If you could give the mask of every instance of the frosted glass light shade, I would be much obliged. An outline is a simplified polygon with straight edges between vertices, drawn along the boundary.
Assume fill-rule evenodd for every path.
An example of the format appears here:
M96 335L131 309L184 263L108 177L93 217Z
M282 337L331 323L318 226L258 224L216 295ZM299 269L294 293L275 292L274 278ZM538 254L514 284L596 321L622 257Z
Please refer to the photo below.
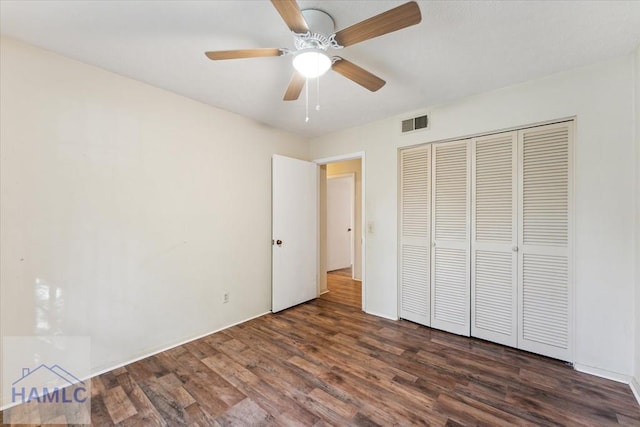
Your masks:
M321 76L331 68L332 61L326 53L325 51L318 49L307 49L296 54L293 60L293 65L296 70L304 76L308 78L313 78Z

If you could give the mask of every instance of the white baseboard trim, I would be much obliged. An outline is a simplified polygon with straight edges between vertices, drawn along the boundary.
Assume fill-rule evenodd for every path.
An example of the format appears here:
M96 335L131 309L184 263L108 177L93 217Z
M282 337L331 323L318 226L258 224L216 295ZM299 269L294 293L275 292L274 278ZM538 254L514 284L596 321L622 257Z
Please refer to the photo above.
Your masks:
M381 314L374 312L366 310L365 309L365 313L379 317L395 321L399 320L399 318L390 316L389 315Z
M631 389L639 405L640 403L640 382L634 377L632 377L630 382L629 384Z
M578 371L603 378L627 384L631 384L630 383L632 377L630 376L614 372L603 369L575 363L573 368Z
M614 372L581 364L575 363L573 367L577 371L603 378L622 383L628 384L638 404L640 405L640 382L635 377Z
M322 290L320 291L320 295L325 295L323 294L329 293L329 291L327 288L326 290Z
M261 314L256 315L209 332L193 337L185 339L179 342L157 350L153 350L143 355L118 365L100 370L96 373L92 374L88 379L102 374L127 365L160 353L191 342L232 327L271 313L271 311L268 311Z
M92 372L89 376L80 379L82 381L86 381L92 378L130 364L139 361L157 354L177 347L202 338L209 335L225 330L232 327L271 313L271 311L265 312L220 328L194 337L184 339L177 343L155 350L150 350L125 362L119 363L113 366L104 368L98 368L96 372ZM3 411L19 404L20 403L11 403L4 405L0 405L0 411Z

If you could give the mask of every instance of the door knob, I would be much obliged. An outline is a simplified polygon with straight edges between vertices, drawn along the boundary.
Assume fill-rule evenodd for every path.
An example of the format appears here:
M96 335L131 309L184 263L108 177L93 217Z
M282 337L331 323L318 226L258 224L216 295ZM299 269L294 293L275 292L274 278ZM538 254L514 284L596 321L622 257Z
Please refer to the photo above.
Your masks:
M283 242L281 241L283 240L278 240L280 239L276 240L276 244L279 246L281 246Z
M350 232L353 230L350 228L348 228L347 231Z

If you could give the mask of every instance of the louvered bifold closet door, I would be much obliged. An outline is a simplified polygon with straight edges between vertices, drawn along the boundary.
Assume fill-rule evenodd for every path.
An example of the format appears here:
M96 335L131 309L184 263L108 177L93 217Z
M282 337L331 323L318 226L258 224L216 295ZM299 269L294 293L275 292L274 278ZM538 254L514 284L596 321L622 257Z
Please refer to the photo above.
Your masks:
M400 296L401 318L425 325L430 327L430 205L431 183L431 145L414 149L402 150L401 155L400 214L400 270L399 274L401 294Z
M519 327L518 348L564 360L570 361L572 346L571 325L572 277L570 265L571 235L572 162L573 126L571 122L533 128L519 131L519 196L519 250L518 261Z
M471 335L480 338L515 347L517 343L517 252L515 251L517 243L517 132L510 132L473 139L472 144L472 209L471 232Z
M433 146L432 203L432 226L433 240L431 260L431 327L462 335L470 336L470 286L469 237L470 203L470 157L469 140L437 144Z

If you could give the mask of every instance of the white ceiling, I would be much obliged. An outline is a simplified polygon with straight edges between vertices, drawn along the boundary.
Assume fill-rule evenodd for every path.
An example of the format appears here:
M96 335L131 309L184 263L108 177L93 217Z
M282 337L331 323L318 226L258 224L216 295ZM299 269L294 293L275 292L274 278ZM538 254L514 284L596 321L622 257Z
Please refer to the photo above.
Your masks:
M291 57L258 58L213 62L204 57L204 51L267 47L294 48L289 30L269 1L115 1L33 1L0 0L0 31L5 34L97 66L306 137L311 137L403 113L453 101L466 96L518 83L630 53L640 44L640 1L418 1L424 19L418 25L349 47L336 53L388 81L377 93L372 93L331 71L320 79L321 111L314 111L315 85L311 88L311 121L305 124L304 90L298 102L283 102L282 98L291 74ZM299 0L300 7L320 9L332 15L339 30L405 2L401 1L339 1Z

